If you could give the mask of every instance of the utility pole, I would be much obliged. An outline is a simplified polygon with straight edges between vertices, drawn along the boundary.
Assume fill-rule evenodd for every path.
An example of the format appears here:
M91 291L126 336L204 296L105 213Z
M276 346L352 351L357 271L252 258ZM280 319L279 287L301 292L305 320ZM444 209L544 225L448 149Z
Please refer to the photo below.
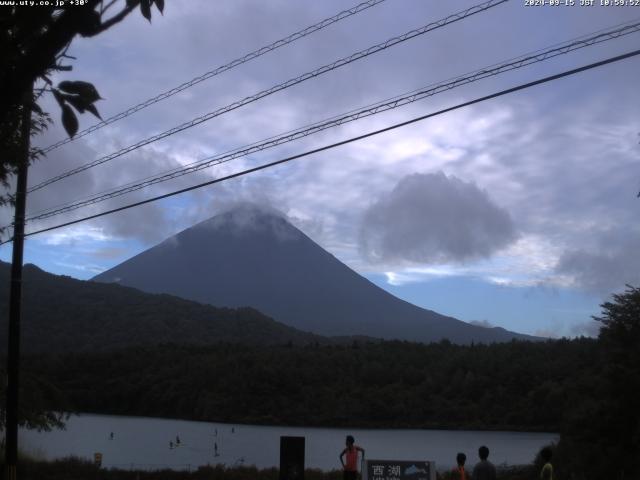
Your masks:
M27 188L27 177L30 152L31 117L31 104L33 100L33 85L26 93L22 108L20 127L20 137L21 147L19 153L16 188L10 292L7 371L6 426L5 458L6 462L6 480L17 480L18 432L18 408L21 310L23 257L25 216Z

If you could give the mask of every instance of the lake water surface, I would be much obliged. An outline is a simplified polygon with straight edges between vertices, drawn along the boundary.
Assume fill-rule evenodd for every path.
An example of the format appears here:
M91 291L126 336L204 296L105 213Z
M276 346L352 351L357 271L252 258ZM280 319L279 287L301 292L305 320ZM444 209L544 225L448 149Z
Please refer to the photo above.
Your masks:
M92 459L95 452L103 453L103 467L151 469L194 469L201 465L218 464L232 465L236 464L253 465L262 468L279 466L279 436L304 436L306 440L305 467L326 470L338 469L340 465L338 458L347 434L355 435L357 444L366 449L366 456L371 459L416 460L434 460L439 470L454 467L456 452L466 452L469 466L474 465L479 445L487 445L491 451L489 459L496 464L518 465L530 463L541 446L558 440L558 434L546 433L389 429L382 430L317 428L238 425L138 417L127 417L84 414L69 418L66 430L43 433L20 430L20 449L51 459L72 455ZM170 442L175 443L178 435L180 440L180 447L170 448ZM219 454L215 456L215 443Z

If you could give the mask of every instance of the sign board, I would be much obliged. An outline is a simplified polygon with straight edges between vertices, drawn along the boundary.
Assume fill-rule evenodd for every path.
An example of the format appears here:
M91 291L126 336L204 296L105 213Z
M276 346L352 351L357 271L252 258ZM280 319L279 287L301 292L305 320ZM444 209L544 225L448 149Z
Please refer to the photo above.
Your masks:
M366 460L364 470L365 480L436 480L435 462L422 460L418 461L397 460Z
M102 453L98 452L94 453L94 463L97 467L101 467L102 461Z

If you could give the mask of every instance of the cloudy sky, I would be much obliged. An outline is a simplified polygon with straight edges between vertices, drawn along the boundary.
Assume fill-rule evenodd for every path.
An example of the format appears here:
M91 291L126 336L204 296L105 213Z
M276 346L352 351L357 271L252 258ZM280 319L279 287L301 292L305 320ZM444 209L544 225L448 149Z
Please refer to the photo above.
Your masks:
M280 210L316 242L367 278L401 298L462 320L502 326L515 331L550 336L594 334L590 316L599 313L599 304L628 284L640 285L639 163L640 101L638 57L478 104L260 172L127 211L34 236L27 240L25 260L51 272L87 279L174 234L241 201L259 202ZM27 200L30 214L129 183L528 53L640 18L640 7L525 6L524 0L512 1L423 35L240 108L37 191ZM103 119L356 4L346 1L171 0L162 17L155 11L151 26L137 12L98 38L73 42L74 70L55 79L90 80L105 99L98 103ZM377 6L202 83L138 113L55 150L30 169L30 186L358 51L477 4L466 0L387 0ZM463 86L418 102L60 216L28 224L28 232L188 186L394 124L526 82L639 48L639 32L540 63ZM58 121L35 143L45 147L65 137ZM0 259L10 259L10 245L0 246ZM96 119L82 115L81 129L92 125ZM48 99L46 103L56 120L60 112ZM10 221L10 210L0 212L3 225Z

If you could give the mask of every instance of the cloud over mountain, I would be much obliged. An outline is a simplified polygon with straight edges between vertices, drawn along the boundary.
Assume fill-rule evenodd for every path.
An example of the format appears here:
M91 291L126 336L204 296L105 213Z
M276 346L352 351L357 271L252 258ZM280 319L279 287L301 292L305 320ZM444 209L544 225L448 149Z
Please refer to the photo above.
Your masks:
M362 254L369 260L375 262L399 262L434 263L457 262L486 257L513 242L517 236L515 228L508 212L494 203L487 193L473 183L440 172L429 174L411 174L401 179L390 193L381 197L366 210L360 233L360 245Z

